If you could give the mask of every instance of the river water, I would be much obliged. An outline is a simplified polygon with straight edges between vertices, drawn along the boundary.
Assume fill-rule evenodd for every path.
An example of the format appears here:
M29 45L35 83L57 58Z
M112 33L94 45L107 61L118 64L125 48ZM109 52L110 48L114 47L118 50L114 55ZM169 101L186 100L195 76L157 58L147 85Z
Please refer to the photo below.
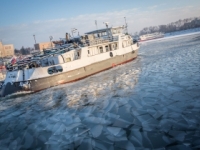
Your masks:
M89 150L94 149L107 150L131 150L156 149L160 150L169 149L200 149L200 34L143 43L142 43L138 56L135 60L131 62L87 78L80 81L55 87L32 94L24 94L22 93L9 96L0 100L0 149L66 149Z

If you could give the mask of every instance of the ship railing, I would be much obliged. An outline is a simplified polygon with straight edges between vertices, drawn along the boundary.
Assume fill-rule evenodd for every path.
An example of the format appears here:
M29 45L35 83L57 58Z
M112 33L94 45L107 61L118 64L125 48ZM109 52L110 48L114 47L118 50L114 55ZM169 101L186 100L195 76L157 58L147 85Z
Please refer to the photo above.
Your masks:
M34 55L33 57L34 58L26 59L19 61L15 64L8 64L6 69L9 71L18 70L27 69L29 68L33 68L42 67L41 62L42 60L47 58L58 54L62 54L67 52L71 50L76 50L82 48L79 45L69 44L66 46L66 45L62 48L46 49L49 50L50 52L45 54L41 55L42 54L38 55ZM52 52L50 51L53 51L54 52Z
M111 42L118 41L118 36L103 36L105 37L95 38L92 40L86 40L86 43L90 46L100 44Z

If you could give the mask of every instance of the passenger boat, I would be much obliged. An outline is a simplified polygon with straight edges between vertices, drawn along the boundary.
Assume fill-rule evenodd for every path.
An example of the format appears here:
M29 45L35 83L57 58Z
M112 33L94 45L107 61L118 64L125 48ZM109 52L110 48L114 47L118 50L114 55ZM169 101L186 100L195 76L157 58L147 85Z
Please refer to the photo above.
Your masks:
M124 26L114 27L107 27L106 28L93 31L85 33L85 35L74 38L70 38L68 33L66 33L66 40L65 44L49 49L45 49L42 53L36 54L24 60L19 61L13 65L11 64L7 66L7 72L5 80L1 84L0 88L1 88L0 95L5 96L16 92L25 91L29 91L34 92L38 91L61 84L70 82L78 80L97 73L108 69L120 64L122 64L130 61L137 57L139 47L139 43L134 43L131 35L124 33L125 28Z
M154 32L156 33L142 35L139 37L139 40L140 42L150 40L159 38L163 38L164 37L164 33L158 32Z

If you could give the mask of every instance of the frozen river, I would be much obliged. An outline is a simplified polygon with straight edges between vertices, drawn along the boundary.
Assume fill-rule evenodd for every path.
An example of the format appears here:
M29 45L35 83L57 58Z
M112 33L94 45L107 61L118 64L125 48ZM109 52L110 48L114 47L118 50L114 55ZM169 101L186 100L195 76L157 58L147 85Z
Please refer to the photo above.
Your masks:
M14 95L0 100L0 149L39 149L54 149L101 150L131 150L156 149L160 150L169 149L174 150L181 149L200 149L200 34L164 40L142 43L137 59L124 65L118 66L112 69L90 77L80 81L51 88L37 93L24 95Z

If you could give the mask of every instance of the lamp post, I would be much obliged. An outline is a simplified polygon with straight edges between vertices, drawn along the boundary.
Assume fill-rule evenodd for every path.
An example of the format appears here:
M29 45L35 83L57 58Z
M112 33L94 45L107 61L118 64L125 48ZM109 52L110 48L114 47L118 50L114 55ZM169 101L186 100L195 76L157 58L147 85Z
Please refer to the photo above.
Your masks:
M36 45L36 42L35 35L33 35L35 43Z
M126 17L124 17L125 21L125 25L127 34L128 34L128 30L126 21Z
M36 42L35 35L33 35L35 43L36 44ZM35 44L34 47L36 51L36 46Z
M51 45L51 49L52 47L52 41L51 41L53 38L53 36L49 36Z

